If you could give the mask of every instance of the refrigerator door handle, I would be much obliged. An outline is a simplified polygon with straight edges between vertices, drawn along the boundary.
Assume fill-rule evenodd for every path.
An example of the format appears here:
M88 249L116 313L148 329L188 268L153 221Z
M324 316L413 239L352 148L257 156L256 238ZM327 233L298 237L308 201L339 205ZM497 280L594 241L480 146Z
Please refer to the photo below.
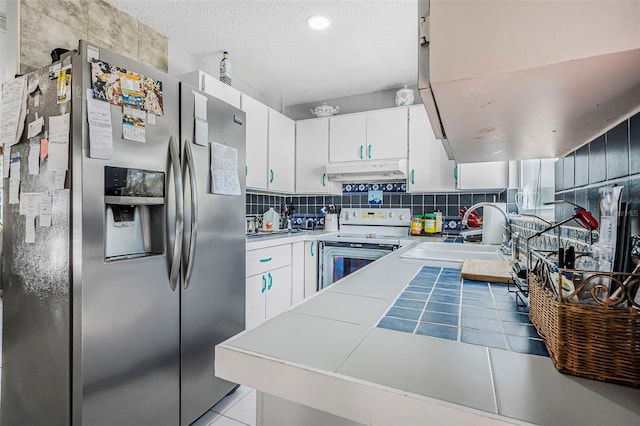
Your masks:
M184 192L181 167L180 163L179 152L175 138L171 135L169 141L169 149L175 183L176 209L175 229L173 253L171 261L170 278L169 284L172 291L176 290L180 276L180 267L184 229Z
M189 241L188 257L185 259L186 265L186 269L183 286L185 290L189 287L193 268L198 228L198 204L196 180L192 149L190 141L185 140L186 163L188 167L190 182L191 204L191 233Z

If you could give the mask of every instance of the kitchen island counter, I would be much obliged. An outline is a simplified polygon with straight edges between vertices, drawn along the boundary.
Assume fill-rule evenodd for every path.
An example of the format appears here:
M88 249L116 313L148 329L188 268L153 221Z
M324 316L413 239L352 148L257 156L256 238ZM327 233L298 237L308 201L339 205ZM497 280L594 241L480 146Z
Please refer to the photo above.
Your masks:
M267 396L331 414L336 424L392 424L396 425L529 423L534 424L617 424L640 424L640 390L564 375L557 372L549 358L379 328L376 324L406 286L423 266L453 266L445 263L401 258L402 253L414 245L408 245L337 282L301 304L254 329L241 333L216 347L216 374L228 380L258 389L265 399L258 402L259 413L258 424L262 424L260 413L266 406ZM329 418L315 416L325 423Z

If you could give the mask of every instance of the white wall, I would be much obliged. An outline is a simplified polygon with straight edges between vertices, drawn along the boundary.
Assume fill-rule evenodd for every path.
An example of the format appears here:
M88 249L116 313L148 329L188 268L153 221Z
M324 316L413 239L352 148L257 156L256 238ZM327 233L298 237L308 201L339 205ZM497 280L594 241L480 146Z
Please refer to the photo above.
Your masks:
M330 99L323 99L308 103L286 106L284 114L295 120L306 119L315 117L309 110L326 102L328 105L340 107L339 114L344 114L360 112L395 107L395 96L397 89L386 90ZM409 88L414 90L415 104L422 104L422 100L416 86L410 86Z
M222 58L222 52L218 52L204 55L196 55L188 51L170 40L169 39L168 54L168 73L174 76L178 76L192 72L197 70L201 70L215 77L219 76L219 64ZM281 110L280 100L271 98L256 89L250 84L242 80L242 79L232 67L232 86L238 90L265 104L278 111ZM233 58L230 54L230 59L233 66Z

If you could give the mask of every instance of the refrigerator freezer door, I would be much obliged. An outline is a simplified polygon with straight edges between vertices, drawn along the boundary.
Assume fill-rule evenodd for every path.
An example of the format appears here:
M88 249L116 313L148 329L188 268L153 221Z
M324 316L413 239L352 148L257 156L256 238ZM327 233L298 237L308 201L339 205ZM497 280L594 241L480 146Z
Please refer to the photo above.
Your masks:
M11 154L21 153L21 193L47 191L52 195L52 227L41 227L37 218L30 219L36 227L35 244L25 243L25 228L27 217L19 214L19 204L8 205L9 179L4 179L3 281L2 366L2 406L0 410L0 425L69 425L71 420L70 387L71 325L70 296L71 291L69 254L70 247L70 193L68 189L54 191L47 162L43 163L39 175L29 175L27 162L30 149L26 128L21 141L11 148ZM33 122L37 113L41 117L60 114L60 107L56 102L56 80L49 80L48 68L29 73L30 80L39 81L40 93L38 107L33 96L28 96L26 123Z
M179 293L171 285L172 260L180 257L180 242L174 241L174 235L181 239L181 226L176 224L181 214L175 194L181 180L180 164L173 165L179 154L179 88L177 80L159 71L100 48L100 61L161 81L164 114L156 117L156 125L146 125L144 143L122 139L123 107L115 105L110 106L113 131L113 154L110 160L89 158L88 127L83 99L74 96L73 114L72 187L72 217L82 219L73 221L73 393L74 421L95 425L105 424L174 425L179 423L179 320ZM163 253L130 259L105 261L105 196L105 166L165 172L165 204L156 213L164 226L159 228L165 240ZM81 56L74 59L74 93L84 95L91 86L91 67L85 58L86 42L80 45ZM176 141L172 158L170 140L173 135ZM179 276L178 270L173 268L177 288Z
M215 377L214 364L214 346L244 329L245 263L245 184L244 167L239 167L241 195L219 195L211 193L210 146L201 146L192 143L194 134L194 88L181 83L181 140L193 154L193 172L197 182L197 235L192 259L183 264L183 279L189 261L193 265L190 279L181 286L181 425L188 425L200 416L232 390L236 385ZM238 165L245 165L245 141L244 112L206 94L207 100L208 139L238 149ZM193 205L189 180L185 179L185 251L189 247L190 230L195 224L190 217Z

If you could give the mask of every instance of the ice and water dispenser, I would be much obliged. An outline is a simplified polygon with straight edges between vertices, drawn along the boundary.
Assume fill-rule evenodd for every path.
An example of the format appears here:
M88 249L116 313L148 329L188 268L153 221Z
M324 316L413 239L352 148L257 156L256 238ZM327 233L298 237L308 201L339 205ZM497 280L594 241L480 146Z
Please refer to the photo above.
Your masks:
M105 260L110 261L162 254L164 250L164 242L165 228L164 224L165 182L165 172L106 166L105 173L104 198L105 202Z

